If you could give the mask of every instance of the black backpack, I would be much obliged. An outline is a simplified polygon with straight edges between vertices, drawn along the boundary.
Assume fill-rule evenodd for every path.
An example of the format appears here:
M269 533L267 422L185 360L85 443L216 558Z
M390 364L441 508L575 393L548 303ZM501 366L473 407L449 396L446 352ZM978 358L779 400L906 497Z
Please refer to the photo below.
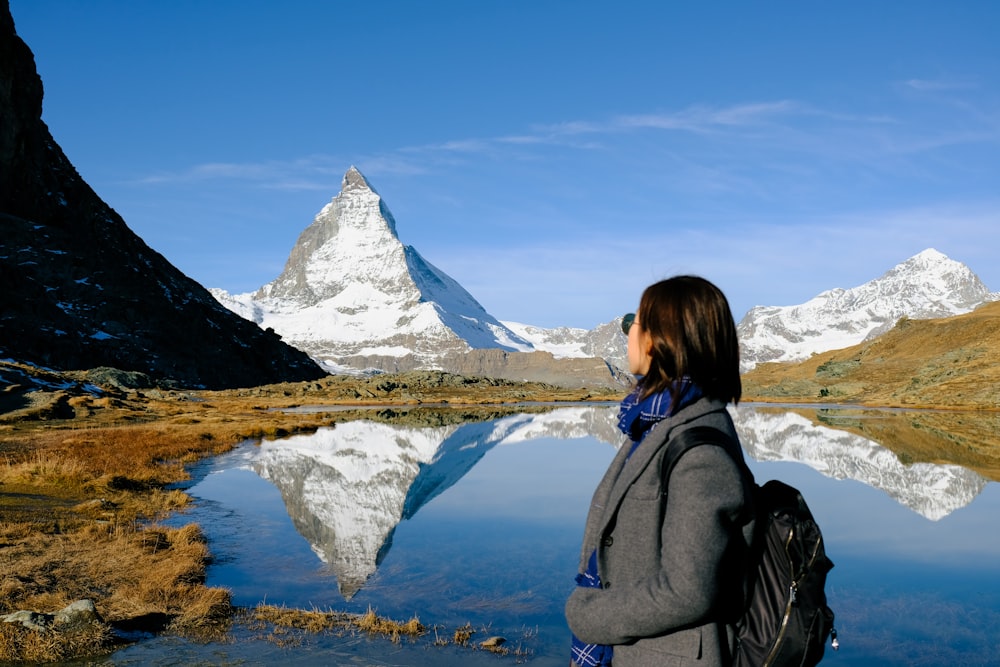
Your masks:
M681 432L669 442L665 459L664 476L668 477L677 460L693 446L715 445L723 448L737 461L751 480L756 516L756 524L746 582L747 601L737 626L738 642L732 664L739 667L782 667L788 665L808 667L818 664L822 659L827 638L831 637L834 650L839 648L833 614L826 602L825 589L826 576L834 564L826 557L821 532L799 490L774 479L761 486L756 485L745 462L740 444L717 428L698 426Z

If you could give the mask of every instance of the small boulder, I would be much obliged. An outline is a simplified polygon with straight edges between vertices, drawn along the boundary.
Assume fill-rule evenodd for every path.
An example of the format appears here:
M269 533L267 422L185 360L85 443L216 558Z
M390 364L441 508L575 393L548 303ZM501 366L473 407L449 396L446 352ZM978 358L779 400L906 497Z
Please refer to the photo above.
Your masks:
M53 625L54 629L65 632L83 629L104 622L92 601L88 599L82 599L74 602L55 614Z

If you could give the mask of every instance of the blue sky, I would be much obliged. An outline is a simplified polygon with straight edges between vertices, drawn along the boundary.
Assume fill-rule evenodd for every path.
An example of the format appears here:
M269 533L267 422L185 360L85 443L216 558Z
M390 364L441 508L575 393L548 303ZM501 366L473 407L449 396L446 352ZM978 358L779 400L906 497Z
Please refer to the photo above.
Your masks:
M149 245L204 286L251 291L277 277L298 235L337 192L345 169L356 164L392 209L400 238L466 287L495 317L539 325L591 327L633 309L645 285L676 273L699 273L723 287L739 320L750 306L799 304L827 288L858 286L929 246L969 265L993 291L1000 286L1000 2L733 2L377 1L10 0L16 29L33 51L45 88L43 120L83 177Z

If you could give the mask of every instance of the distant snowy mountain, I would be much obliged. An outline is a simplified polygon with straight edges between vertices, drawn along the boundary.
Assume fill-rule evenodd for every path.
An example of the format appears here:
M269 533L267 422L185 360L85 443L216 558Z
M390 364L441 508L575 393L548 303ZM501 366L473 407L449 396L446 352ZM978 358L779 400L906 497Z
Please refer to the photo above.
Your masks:
M579 328L566 327L546 328L509 321L504 321L503 324L523 339L530 342L534 349L546 351L557 357L576 357L587 356L584 351L590 330Z
M396 221L380 196L357 169L352 166L344 176L340 193L323 208L298 239L280 276L255 292L234 295L220 289L210 290L217 300L236 313L279 335L284 341L305 352L330 372L399 371L414 369L437 369L568 385L621 385L620 372L608 365L601 349L615 347L602 333L587 336L582 330L562 329L539 335L547 342L538 346L488 313L460 284L424 259L413 247L402 244L396 233ZM624 338L619 335L620 354L624 354Z
M848 347L878 336L893 327L900 318L929 319L945 317L969 312L986 302L1000 298L998 294L991 292L969 268L933 249L927 249L896 266L881 277L854 288L829 290L798 306L758 306L750 310L738 325L741 349L741 367L744 372L763 362L803 360L818 352Z
M621 317L610 322L599 325L593 329L587 329L566 327L544 328L515 322L503 321L504 325L528 342L537 350L549 352L557 358L572 358L597 357L626 372L628 368L626 350L627 340L621 330Z

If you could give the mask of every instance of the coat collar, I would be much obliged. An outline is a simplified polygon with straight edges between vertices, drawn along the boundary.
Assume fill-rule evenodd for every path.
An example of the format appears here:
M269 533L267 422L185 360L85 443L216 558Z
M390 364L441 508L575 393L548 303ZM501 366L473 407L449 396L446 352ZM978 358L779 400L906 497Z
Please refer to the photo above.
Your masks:
M601 524L602 530L612 521L627 491L654 459L667 445L674 430L708 414L714 412L725 411L726 403L720 400L703 397L680 410L676 414L661 421L650 429L639 446L629 455L630 444L626 443L619 451L609 468L608 474L605 479L612 482L607 494Z

